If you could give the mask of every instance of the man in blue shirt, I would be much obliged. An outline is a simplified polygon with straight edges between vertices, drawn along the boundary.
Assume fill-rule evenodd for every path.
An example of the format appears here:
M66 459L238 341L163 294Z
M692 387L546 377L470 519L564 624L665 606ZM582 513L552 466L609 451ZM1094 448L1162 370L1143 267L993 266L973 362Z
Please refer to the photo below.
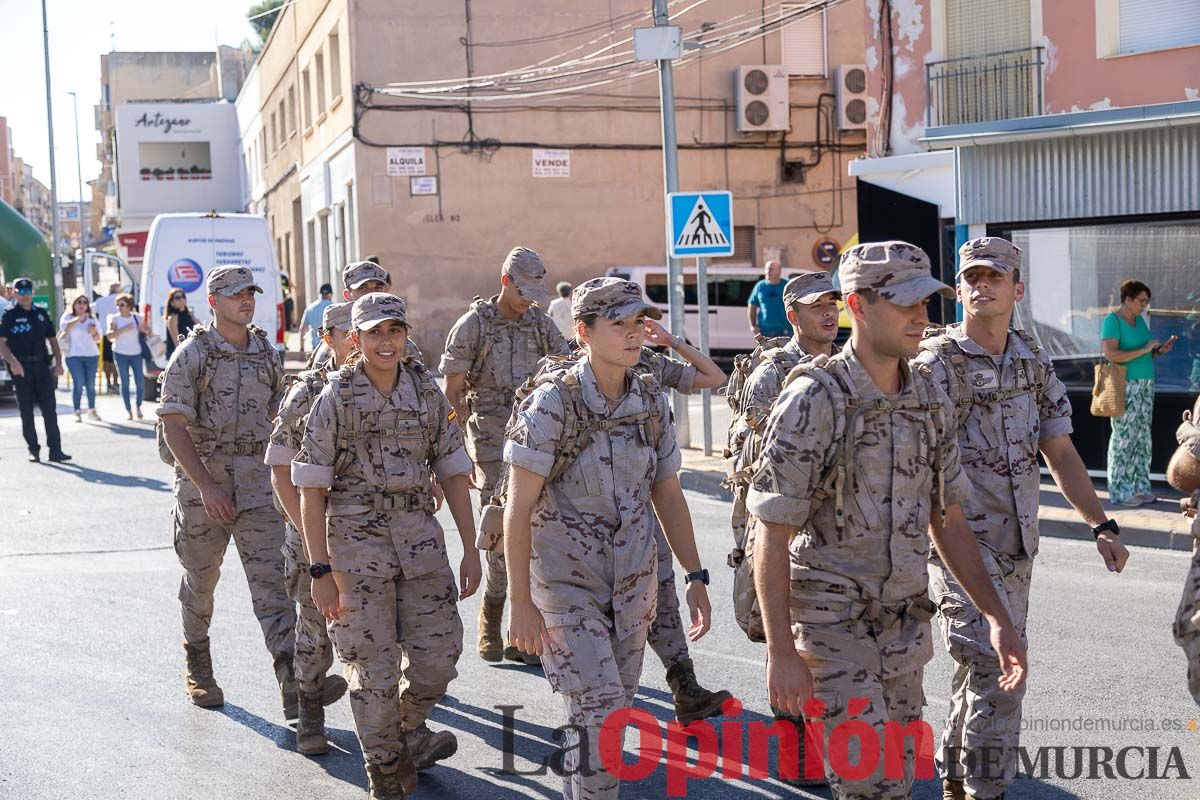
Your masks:
M756 283L752 290L748 303L748 317L751 330L756 337L760 335L769 338L791 335L791 327L788 321L783 301L784 283L781 276L782 270L780 261L772 260L767 262L764 269L765 278Z
M321 285L319 292L321 298L308 305L304 312L300 332L301 350L303 354L305 336L308 335L312 350L316 348L319 341L318 331L321 327L324 309L332 303L333 290L330 284L326 283Z

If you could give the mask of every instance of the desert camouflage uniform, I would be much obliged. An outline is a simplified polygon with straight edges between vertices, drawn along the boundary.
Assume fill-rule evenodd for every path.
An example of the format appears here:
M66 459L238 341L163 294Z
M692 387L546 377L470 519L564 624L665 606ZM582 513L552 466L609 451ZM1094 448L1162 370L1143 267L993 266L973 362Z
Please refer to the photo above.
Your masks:
M498 295L485 301L477 300L450 330L439 368L444 375L466 374L466 403L469 414L465 430L467 451L475 466L475 482L480 492L481 506L487 504L500 478L505 428L512 413L515 390L536 371L539 361L546 355L570 355L570 349L556 324L537 305L530 307L518 320L509 320L498 310ZM487 552L485 595L492 598L506 597L507 579L502 546ZM485 335L491 342L482 363L476 364L485 345Z
M220 566L231 537L235 543L247 577L254 611L263 631L266 646L275 659L290 658L294 649L295 608L285 593L282 558L283 522L274 506L269 469L262 460L282 391L283 371L273 347L262 332L252 327L246 351L240 351L223 338L213 326L198 326L176 350L161 377L161 400L157 415L182 414L203 463L218 485L230 495L238 513L233 524L216 521L207 516L199 489L178 466L175 471L174 546L185 572L179 590L186 643L197 645L207 642ZM205 392L200 385L206 346L215 363L207 366L211 379ZM200 336L209 337L207 346L199 343Z
M462 446L462 435L450 405L424 368L406 362L394 391L385 398L372 386L360 363L330 375L330 382L312 406L301 449L291 467L295 486L330 489L327 537L331 568L349 574L350 590L342 594L343 617L329 628L338 657L347 664L352 711L367 765L385 765L404 754L404 736L421 726L456 674L455 666L462 649L463 628L456 607L456 579L447 557L443 530L434 517L430 470L440 480L470 473L470 462Z
M922 672L933 653L929 621L933 608L927 597L928 521L940 506L958 503L970 493L970 484L960 466L954 432L947 423L932 442L930 419L952 419L952 409L943 392L926 378L903 367L901 392L893 399L883 396L849 345L823 368L864 410L846 433L854 445L844 464L847 476L844 497L815 495L823 480L829 454L844 442L835 440L836 418L830 390L810 371L786 387L770 415L762 454L748 497L748 511L758 519L800 529L791 544L791 622L795 642L813 673L815 699L823 703L823 718L826 738L840 724L852 719L868 722L884 743L886 721L906 725L920 719L923 703ZM911 740L904 779L885 777L883 757L874 775L861 781L846 780L826 767L834 798L909 798L913 771ZM865 697L869 702L861 711L852 700ZM851 763L862 763L852 742Z
M1174 640L1183 650L1187 659L1188 688L1196 703L1200 705L1200 515L1196 513L1200 492L1195 492L1186 503L1186 512L1193 517L1191 532L1194 538L1192 561L1184 583L1184 588L1173 626ZM1200 461L1200 429L1196 425L1200 404L1199 399L1190 414L1186 414L1177 432L1179 447L1195 460Z
M550 640L541 661L553 689L564 697L569 723L586 731L590 764L579 765L579 731L573 727L564 739L564 798L616 798L619 781L601 768L599 728L610 712L631 705L639 680L648 629L656 615L656 541L650 495L651 484L676 474L681 460L671 425L663 425L657 446L648 441L647 425L618 425L592 434L589 444L558 480L546 486L534 509L531 524L531 599L543 615ZM561 431L565 398L549 383L535 390L522 404L505 447L504 460L543 476L549 475ZM583 401L590 411L616 418L651 412L667 419L667 403L661 392L649 393L644 383L633 379L628 393L613 410L597 386L590 362L583 360L570 369L580 380Z
M1039 443L1072 432L1071 408L1066 389L1056 375L1049 357L1019 331L1010 331L1004 355L994 357L969 337L958 323L924 342L913 364L946 391L956 409L955 423L962 465L975 491L962 502L964 513L981 546L980 551L998 597L1003 601L1015 627L1024 640L1033 560L1038 550L1038 514L1040 490ZM1023 685L1010 693L999 688L999 661L990 644L989 625L947 568L934 553L928 570L944 644L955 663L948 720L937 759L943 776L961 782L973 798L999 797L1016 777Z
M292 520L286 520L283 549L285 584L288 594L298 607L296 631L295 672L301 690L309 695L323 691L325 675L333 663L333 653L328 634L325 617L317 610L311 595L311 577L308 570L310 563L306 556L302 537ZM290 464L301 448L305 424L313 403L327 381L325 370L302 372L281 403L264 460L270 466ZM286 512L276 502L281 515Z

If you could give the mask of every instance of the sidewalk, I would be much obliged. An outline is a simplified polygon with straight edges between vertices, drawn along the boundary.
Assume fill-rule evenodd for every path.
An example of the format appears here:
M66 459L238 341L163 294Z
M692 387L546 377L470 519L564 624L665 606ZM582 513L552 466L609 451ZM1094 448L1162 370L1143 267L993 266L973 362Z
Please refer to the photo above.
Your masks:
M1193 547L1190 519L1184 517L1178 510L1179 493L1167 487L1155 488L1162 500L1152 506L1130 509L1109 507L1107 492L1097 485L1097 493L1105 505L1105 511L1121 526L1121 541L1128 546L1139 546L1190 552ZM1089 541L1093 539L1089 526L1078 517L1052 481L1044 480L1041 486L1040 535ZM684 449L680 480L684 489L699 492L723 500L732 500L732 494L720 485L724 475L722 460L716 457L706 457L698 449Z

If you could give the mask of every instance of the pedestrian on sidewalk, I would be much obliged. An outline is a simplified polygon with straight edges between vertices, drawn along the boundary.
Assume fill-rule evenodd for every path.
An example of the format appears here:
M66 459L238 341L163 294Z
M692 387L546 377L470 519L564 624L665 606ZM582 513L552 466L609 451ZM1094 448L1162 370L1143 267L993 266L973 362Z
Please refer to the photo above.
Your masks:
M121 395L130 421L134 418L134 407L131 403L131 394L135 395L137 420L143 419L142 404L144 390L142 376L142 349L139 334L148 334L148 325L134 313L135 308L133 296L125 292L117 298L117 313L109 317L107 339L111 341L119 377Z
M328 282L320 286L318 299L309 304L305 309L302 316L300 331L300 351L302 355L306 351L305 338L309 338L309 349L315 351L321 341L320 330L325 309L332 303L333 288Z
M312 600L331 623L330 636L350 678L350 700L373 800L399 800L414 791L418 772L457 751L457 740L450 731L430 731L426 720L457 674L456 665L463 648L463 626L455 605L478 590L482 575L468 484L471 468L454 410L422 363L404 355L408 330L406 301L389 293L371 293L354 302L351 333L362 358L339 368L313 404L300 451L292 463L292 481L301 493L301 528L313 566ZM430 486L433 476L442 485L464 552L456 575L448 560L444 531L434 516L436 505Z
M117 313L117 301L121 291L121 284L112 282L109 287L109 293L95 300L94 305L94 310L102 332L106 334L109 329L109 318ZM112 344L105 335L101 342L101 367L103 371L106 394L117 394L119 383Z
M637 284L618 278L594 278L577 287L572 296L576 337L587 354L562 372L552 373L522 402L506 435L503 456L511 471L504 520L505 556L512 602L509 635L511 645L540 659L552 688L564 698L568 724L563 739L563 798L616 799L620 783L605 767L620 757L620 747L601 751L600 729L611 713L631 705L639 683L647 637L657 611L656 539L652 519L657 515L673 552L686 573L691 641L704 636L711 624L707 570L702 568L688 508L678 478L680 457L666 399L656 382L638 372L648 318L659 319L662 312L644 300Z
M33 305L33 282L27 278L18 278L14 283L17 302L0 316L0 357L6 361L12 375L22 423L23 436L33 462L40 462L40 447L34 421L34 405L38 407L43 417L50 462L65 462L72 458L63 452L56 412L55 386L57 376L63 375L63 360L54 324L45 310Z
M782 264L777 260L769 260L764 267L764 278L756 283L751 292L748 303L748 315L750 328L756 339L782 337L790 335L791 331L783 301L783 292L785 285L782 279Z
M195 321L187 304L186 294L180 289L172 288L168 294L163 316L167 333L166 340L166 357L168 362L178 346L180 337L186 337L195 326Z
M96 407L96 376L99 359L99 343L102 339L99 322L92 313L89 298L84 294L80 294L74 300L70 311L64 313L60 322L59 336L67 346L66 364L71 376L73 403L76 422L82 422L81 400L86 388L90 419L100 420Z
M1111 420L1112 431L1109 443L1107 463L1107 478L1110 501L1121 506L1134 507L1158 501L1152 492L1149 474L1152 451L1151 429L1153 413L1155 372L1153 359L1170 352L1177 338L1173 336L1164 342L1152 337L1146 320L1152 295L1148 285L1136 280L1125 280L1120 287L1121 306L1104 318L1101 330L1101 343L1104 357L1114 363L1124 365L1126 372L1126 409L1124 414Z
M556 288L557 297L550 301L547 312L565 338L571 340L574 335L572 329L573 323L571 315L571 302L570 298L573 288L571 284L565 281L557 283Z
M1110 572L1121 572L1128 558L1116 522L1107 518L1084 465L1071 440L1071 407L1064 384L1056 375L1052 361L1032 337L1010 326L1014 307L1025 296L1020 249L1003 238L987 237L968 241L960 248L956 292L965 320L928 334L913 364L918 371L936 381L955 407L954 425L966 475L975 489L961 502L995 592L1001 599L1024 641L1032 571L1039 544L1038 520L1040 493L1039 451L1062 493L1093 531L1099 553ZM947 649L954 663L950 708L937 756L945 800L1002 797L1017 775L1024 686L1010 691L1003 690L997 656L988 639L986 621L940 558L934 553L929 564L930 583Z

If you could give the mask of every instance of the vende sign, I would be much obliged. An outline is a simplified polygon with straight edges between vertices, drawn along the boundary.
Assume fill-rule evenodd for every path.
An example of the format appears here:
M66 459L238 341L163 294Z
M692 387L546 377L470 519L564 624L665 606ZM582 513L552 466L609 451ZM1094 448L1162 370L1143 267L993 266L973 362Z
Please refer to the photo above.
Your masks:
M387 176L423 176L426 171L425 148L421 147L389 147L386 152L387 162Z
M571 151L563 149L533 149L532 154L532 177L570 177L571 171L570 167Z

